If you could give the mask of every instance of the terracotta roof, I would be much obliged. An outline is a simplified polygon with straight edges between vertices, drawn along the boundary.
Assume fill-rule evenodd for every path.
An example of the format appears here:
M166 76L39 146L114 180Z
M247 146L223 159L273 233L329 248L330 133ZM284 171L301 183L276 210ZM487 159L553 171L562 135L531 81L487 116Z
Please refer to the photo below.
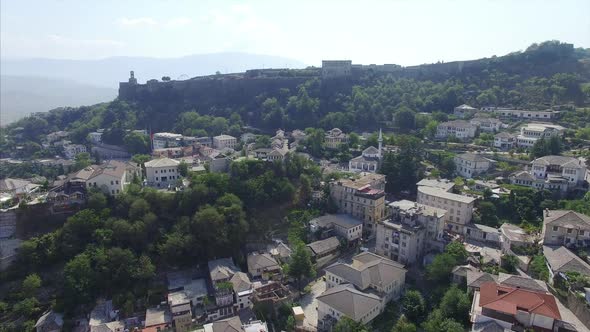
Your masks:
M499 285L494 282L485 282L480 287L480 293L479 306L496 311L512 315L516 315L518 311L524 311L560 320L561 316L554 295Z

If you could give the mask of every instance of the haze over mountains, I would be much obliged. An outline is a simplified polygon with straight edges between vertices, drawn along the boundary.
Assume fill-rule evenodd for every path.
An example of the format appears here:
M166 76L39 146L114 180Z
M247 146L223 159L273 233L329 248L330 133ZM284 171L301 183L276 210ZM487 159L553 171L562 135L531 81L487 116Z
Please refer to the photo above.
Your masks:
M1 96L0 108L1 112L0 125L4 125L33 112L47 111L56 107L88 105L109 101L117 96L118 82L128 80L129 70L134 70L138 81L142 83L149 79L168 76L174 79L184 79L196 76L213 74L217 71L223 73L240 72L254 68L303 68L305 64L297 60L275 56L240 53L218 53L212 54L193 55L179 58L115 57L93 60L42 59L1 59L0 65L2 75L0 88Z

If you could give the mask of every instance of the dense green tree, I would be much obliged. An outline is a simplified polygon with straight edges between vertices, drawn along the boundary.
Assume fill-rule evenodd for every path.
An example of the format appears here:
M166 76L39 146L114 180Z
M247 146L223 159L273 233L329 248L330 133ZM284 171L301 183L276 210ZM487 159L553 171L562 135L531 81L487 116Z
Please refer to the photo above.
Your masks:
M301 290L301 283L302 279L307 278L311 278L315 277L316 272L311 260L310 254L303 243L298 243L294 249L291 259L290 263L288 265L288 270L289 276L296 280L299 290Z
M133 154L144 154L149 152L150 148L150 142L148 136L137 132L130 132L124 136L123 140L123 144L127 151Z
M445 293L439 305L439 307L444 317L451 318L459 322L468 322L468 315L471 305L471 300L467 293L463 291L453 284Z
M419 291L415 290L408 290L404 295L402 299L402 307L404 314L410 321L415 322L419 322L422 318L424 316L426 307L425 304L424 299Z
M393 327L391 331L392 332L415 332L417 331L417 327L403 315L402 315L397 321L395 325Z
M334 332L368 332L369 330L366 326L359 322L357 322L345 316L341 318L340 318L332 330Z
M478 209L477 211L480 219L479 223L493 227L499 226L499 219L497 215L497 211L496 207L492 202L486 201L482 201L478 203Z
M31 297L35 296L35 294L40 287L42 282L40 276L34 273L29 275L23 280L21 288L23 296L24 297Z
M403 132L407 132L413 130L415 127L415 116L416 118L415 112L410 109L406 107L402 107L402 108L398 110L395 114L395 123L398 128Z

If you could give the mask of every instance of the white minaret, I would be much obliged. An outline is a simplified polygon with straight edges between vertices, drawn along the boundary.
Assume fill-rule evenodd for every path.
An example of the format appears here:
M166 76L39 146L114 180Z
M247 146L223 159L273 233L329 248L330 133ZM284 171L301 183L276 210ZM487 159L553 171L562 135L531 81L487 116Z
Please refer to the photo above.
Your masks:
M380 128L378 140L378 144L379 158L382 158L382 146L383 138L381 128Z

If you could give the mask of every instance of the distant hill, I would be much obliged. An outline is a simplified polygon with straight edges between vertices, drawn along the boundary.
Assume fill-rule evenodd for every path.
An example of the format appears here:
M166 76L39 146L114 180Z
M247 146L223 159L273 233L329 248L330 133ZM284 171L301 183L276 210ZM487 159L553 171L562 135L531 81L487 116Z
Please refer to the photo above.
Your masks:
M140 83L153 78L159 79L163 76L168 76L175 79L214 74L218 71L222 73L243 72L249 69L260 68L304 68L305 64L297 60L275 56L240 53L218 53L210 54L193 55L176 58L122 57L114 57L96 60L30 59L17 60L5 59L0 60L3 75L44 77L71 80L82 83L111 88L118 88L118 82L128 80L129 70L133 70Z
M65 106L76 106L89 105L112 100L117 96L117 90L115 87L109 88L80 83L69 80L27 76L6 76L2 75L0 79L0 125L4 125L17 120L33 112L43 112L55 108Z

